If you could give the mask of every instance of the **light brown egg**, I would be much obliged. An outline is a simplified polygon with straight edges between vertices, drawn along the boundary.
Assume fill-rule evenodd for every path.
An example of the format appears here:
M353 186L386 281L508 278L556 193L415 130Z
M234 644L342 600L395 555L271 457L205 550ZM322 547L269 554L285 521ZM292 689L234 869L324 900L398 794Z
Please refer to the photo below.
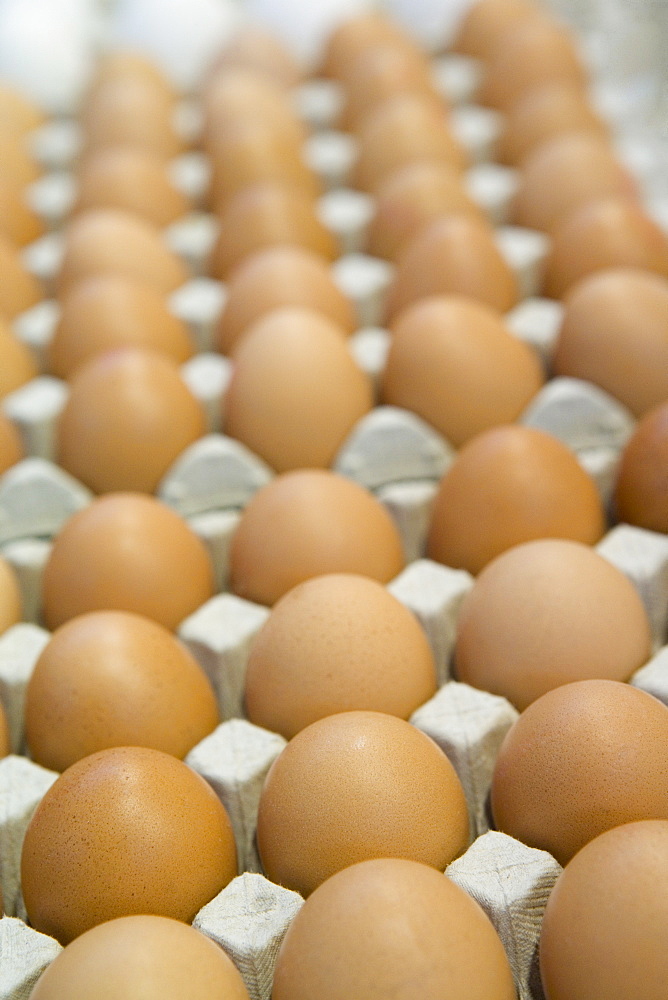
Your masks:
M325 44L322 61L322 72L326 76L344 79L351 65L368 50L377 45L391 44L399 48L414 49L415 45L403 29L383 12L376 10L367 10L346 19L331 33Z
M253 121L264 124L299 145L306 137L306 130L288 96L260 74L248 68L224 67L212 75L202 95L202 105L204 117L204 146L208 149L211 143L218 145L224 141L228 129L236 127L241 122Z
M11 752L11 748L10 737L6 714L2 703L0 703L0 759L8 756ZM0 892L0 913L4 913L1 891Z
M193 342L185 323L170 312L165 297L152 285L140 280L120 274L107 273L87 278L73 284L61 299L61 313L53 337L48 346L48 363L50 372L60 378L68 378L83 364L98 354L120 347L138 347L161 352L178 364L187 361L194 353Z
M166 628L143 616L121 611L100 611L78 616L57 629L39 657L27 686L25 708L26 737L33 761L44 767L61 772L88 754L116 746L141 746L163 751L181 759L219 724L219 714L214 692L204 672L188 650Z
M426 225L409 241L399 257L396 273L388 291L386 307L386 322L392 323L399 312L419 299L439 295L458 295L470 297L488 305L502 314L509 311L519 300L519 290L516 277L495 243L494 230L487 222L472 215L455 214L440 217Z
M181 517L157 499L143 494L121 493L100 497L71 517L56 537L43 574L42 591L45 622L51 631L71 618L89 611L110 609L131 611L148 617L172 630L213 595L214 585L212 563L204 544Z
M0 81L0 127L13 131L17 134L26 134L40 127L45 122L45 115L34 102L10 85Z
M427 543L427 553L430 558L454 568L463 568L475 575L496 556L520 543L541 538L564 538L592 545L602 537L606 526L604 510L595 483L568 448L552 435L537 429L516 425L494 427L476 436L463 447L441 481L434 503Z
M222 948L199 931L179 921L157 916L129 916L116 919L94 927L69 944L42 974L31 994L31 1000L54 1000L66 996L71 1000L87 1000L94 995L97 1000L123 1000L140 996L145 1000L250 1000L239 972Z
M668 397L666 402L649 411L637 425L622 454L615 485L614 502L618 519L651 531L668 533L668 441Z
M656 223L644 212L635 199L617 196L594 200L577 207L560 221L552 232L552 245L546 264L545 294L554 298L561 298L573 284L588 275L607 268L620 267L636 267L668 277L668 237Z
M273 992L274 1000L348 1000L352 997L363 997L367 1000L408 1000L412 996L427 1000L514 1000L516 994L512 974L501 942L488 917L471 896L445 876L427 866L404 859L381 859L361 862L334 875L311 895L288 929L277 960Z
M267 77L271 82L282 87L289 88L297 86L301 81L303 73L295 57L276 35L268 31L260 24L250 24L242 26L220 52L212 68L212 73L221 68L236 67L248 69Z
M19 622L22 618L23 608L23 601L18 578L14 569L5 558L0 557L0 635Z
M553 366L556 374L588 380L609 392L639 417L668 398L668 281L665 277L636 268L619 267L601 270L573 285L565 301L565 312L556 345Z
M302 246L329 260L334 260L338 255L338 246L333 235L320 220L312 197L294 186L270 182L260 182L244 188L232 198L220 217L219 237L212 253L210 269L213 276L224 280L228 278L232 270L251 254L269 246L292 245Z
M540 972L546 995L551 1000L627 1000L661 1000L668 977L668 960L664 932L668 922L668 896L664 890L668 880L668 821L647 820L619 826L602 834L584 847L559 876L548 901L541 928L540 949Z
M19 432L16 426L4 413L0 413L0 475L25 457L25 448Z
M668 819L668 786L665 769L668 734L668 708L650 694L614 680L585 680L555 688L528 707L509 731L501 747L494 772L491 801L496 827L530 846L550 852L563 866L592 839L616 826L644 819Z
M5 125L0 121L0 162L2 175L7 178L23 190L42 175L43 171L31 154L27 136L15 132L12 126Z
M2 278L0 285L0 319L11 320L38 303L44 296L39 282L26 268L22 261L19 247L8 237L0 233L0 274Z
M246 330L264 314L283 306L296 306L317 310L332 321L348 335L358 327L354 307L334 282L328 262L322 257L303 247L295 246L277 246L262 250L249 256L236 268L227 285L227 298L216 330L216 348L224 354L230 353Z
M43 221L33 210L29 205L24 193L23 186L10 176L6 176L0 173L0 232L7 236L17 245L22 247L27 245L43 235L45 230Z
M92 96L99 85L103 87L111 81L123 80L121 81L136 80L141 85L162 93L164 100L176 101L178 96L165 72L151 59L144 53L131 48L116 47L102 53L97 60L93 77L86 92Z
M21 887L32 927L66 944L91 928L114 918L133 915L161 915L190 923L200 909L237 875L236 849L230 820L218 797L205 780L176 758L157 750L135 747L117 747L87 756L66 770L47 791L37 808L26 831L21 860Z
M0 318L0 399L31 380L38 375L37 365L28 347L14 335L9 325Z
M354 131L362 127L365 120L384 101L408 93L416 95L444 114L447 108L446 102L436 89L429 61L419 49L391 43L382 43L367 48L354 59L347 70L344 82L346 96L338 127Z
M158 228L146 220L129 211L116 208L98 208L89 210L75 217L66 230L64 255L58 281L60 295L76 282L104 272L122 274L146 281L166 294L184 284L189 278L188 270L182 260L169 250Z
M324 716L352 710L372 710L406 719L437 691L434 657L422 626L412 612L377 581L351 574L326 574L302 583L283 596L252 643L247 666L245 704L250 721L291 739L296 733Z
M457 676L460 681L507 698L520 712L548 690L573 681L600 678L625 681L651 658L652 647L651 631L645 608L635 587L620 570L586 545L564 539L544 539L517 545L501 554L484 568L465 598L459 613L455 654Z
M356 573L387 583L404 568L405 558L399 533L386 508L369 492L349 479L327 470L300 470L280 475L257 492L246 507L232 539L230 556L231 588L238 596L271 606L288 590L311 577L334 572Z
M174 121L174 97L161 86L143 76L118 74L99 82L88 96L80 113L85 149L96 150L118 145L133 146L149 151L165 160L173 158L183 151L185 144L177 132Z
M476 0L469 8L462 20L452 44L453 51L488 61L499 39L507 30L515 29L528 19L545 16L541 5L533 0Z
M442 870L468 846L469 820L462 786L448 758L431 738L400 718L376 712L352 711L322 718L297 734L273 763L262 790L258 814L257 843L266 877L307 896L333 874L359 861L391 857L418 861Z
M544 377L539 357L530 347L512 335L497 312L476 300L455 296L434 296L421 299L401 312L391 326L392 337L382 380L381 396L384 402L415 412L439 431L456 448L475 435L493 426L516 420L542 386Z
M151 151L131 146L110 146L88 155L84 160L78 172L78 192L76 210L81 211L97 208L117 208L134 213L160 227L166 226L187 214L189 207L188 198L174 186L169 176L163 159Z

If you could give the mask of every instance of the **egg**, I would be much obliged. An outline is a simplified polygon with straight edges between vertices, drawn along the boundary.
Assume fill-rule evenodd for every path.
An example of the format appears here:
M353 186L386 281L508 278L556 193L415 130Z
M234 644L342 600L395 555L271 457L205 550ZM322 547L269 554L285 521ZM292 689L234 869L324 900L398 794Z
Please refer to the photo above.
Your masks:
M223 142L227 128L236 126L241 122L253 121L264 124L298 144L306 139L306 131L287 95L253 69L223 66L211 76L202 95L202 108L204 119L204 145Z
M19 432L16 426L5 414L0 412L0 475L10 468L25 457L25 448Z
M222 67L235 67L246 68L265 76L274 84L287 88L296 87L301 81L303 74L299 63L287 46L283 44L275 34L260 24L247 23L241 26L230 40L223 46L216 59L212 68L212 73Z
M266 876L307 896L334 873L363 860L394 857L422 862L443 871L447 864L464 851L468 843L469 817L461 784L447 757L430 737L401 719L378 712L348 711L318 720L294 736L271 767L263 787L258 811L257 844Z
M497 828L534 848L549 851L563 866L592 839L619 825L645 819L668 819L668 786L665 780L666 741L668 737L668 708L650 694L615 680L582 680L555 688L527 707L508 733L497 756L491 792L491 806Z
M45 116L37 104L24 95L21 91L5 82L0 82L0 120L4 127L18 135L25 135L38 128L44 124Z
M13 320L20 314L38 303L44 296L39 282L27 269L22 261L19 247L8 237L0 233L0 273L2 277L0 284L0 318L7 320Z
M668 398L667 401L650 410L637 425L622 454L617 473L614 491L614 501L617 517L622 521L653 531L668 534L668 477L666 473L668 466Z
M387 510L372 494L356 483L328 470L299 470L281 474L256 492L244 510L232 539L230 555L231 589L241 597L271 606L288 590L311 577L333 572L357 573L387 583L405 567L405 557L399 533Z
M38 375L37 365L28 347L14 335L9 325L0 318L0 400Z
M213 595L213 571L210 557L203 543L180 516L155 498L143 494L117 493L98 498L69 518L55 539L43 573L42 594L46 625L51 631L75 616L94 610L125 610L145 615L172 630Z
M116 746L143 746L182 758L218 725L219 713L214 692L204 672L188 650L162 625L136 614L120 611L98 611L75 617L57 629L38 658L28 684L25 705L26 737L33 761L54 771L62 771L89 754Z
M6 177L22 190L35 181L39 179L43 171L31 153L27 136L16 133L10 125L4 125L0 119L0 163L2 167L2 175Z
M174 118L174 100L172 95L162 87L137 74L118 74L98 83L85 102L80 114L85 149L96 150L120 145L138 147L148 151L164 160L172 159L184 150L184 143L176 130Z
M99 1000L123 1000L141 994L143 1000L247 1000L249 995L233 962L217 944L197 930L171 918L156 916L131 916L117 918L90 929L70 943L41 975L31 994L31 1000L54 1000L65 995L71 1000L87 1000L94 994Z
M34 813L25 834L21 858L21 887L31 926L66 944L91 928L118 917L134 915L159 915L191 923L199 909L236 876L236 849L230 820L218 797L204 779L174 757L157 750L137 747L116 747L87 756L67 769L46 792Z
M164 102L177 101L177 93L168 77L154 60L138 49L123 47L117 44L112 48L100 54L96 64L95 71L87 89L87 95L90 100L98 87L104 88L110 81L125 80L137 80L140 85L153 90L162 95Z
M478 0L469 5L469 9L463 17L452 43L454 51L483 60L489 59L500 37L508 30L517 28L529 19L543 16L542 7L533 0Z
M0 231L17 245L23 247L35 241L44 234L44 223L37 213L31 208L24 192L23 186L9 175L5 176L0 175Z
M321 67L324 75L340 79L344 79L351 66L371 48L380 45L392 45L398 49L413 49L413 44L398 24L389 18L381 11L371 9L362 11L346 18L331 31L325 43Z
M382 379L381 395L384 402L416 413L439 431L449 442L458 447L483 430L516 420L541 387L545 378L536 352L511 334L498 313L483 303L460 296L432 296L419 300L399 313L391 327L392 338Z
M344 1000L354 997L376 1000L414 996L429 1000L514 1000L516 994L510 967L498 935L482 908L453 881L426 865L403 859L381 859L361 862L333 875L310 896L288 929L278 956L272 994L275 1000Z
M4 633L12 626L16 624L22 619L23 607L23 601L18 578L14 569L6 559L0 556L0 634Z
M10 737L6 714L4 708L0 702L0 759L6 757L11 753L11 748ZM4 913L2 896L0 891L0 914Z

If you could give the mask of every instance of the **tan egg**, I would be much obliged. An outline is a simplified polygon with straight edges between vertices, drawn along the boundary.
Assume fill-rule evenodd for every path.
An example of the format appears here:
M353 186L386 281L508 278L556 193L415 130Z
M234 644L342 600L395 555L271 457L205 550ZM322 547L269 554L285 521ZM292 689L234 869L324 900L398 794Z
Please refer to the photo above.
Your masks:
M244 188L233 197L220 217L219 237L213 250L210 265L211 275L225 281L236 266L253 253L270 246L287 245L301 246L329 260L334 260L338 255L338 246L333 235L320 220L312 197L295 187L274 182L260 182Z
M477 0L469 8L462 20L452 44L454 51L488 61L499 39L507 30L515 29L527 20L536 17L542 17L544 12L541 6L533 0Z
M541 928L540 949L540 969L546 995L551 1000L628 1000L661 1000L668 977L668 960L665 944L665 929L668 924L668 896L664 890L668 880L668 821L647 820L619 826L602 834L584 847L559 876L548 901Z
M545 295L559 299L579 280L597 271L617 267L633 267L655 272L668 278L668 235L644 212L635 199L617 196L594 200L577 207L560 221L552 233L552 244L546 264Z
M25 449L19 432L16 426L4 413L0 413L0 475L25 457Z
M245 703L249 721L290 738L319 718L345 711L366 710L382 712L406 719L436 692L436 674L433 654L422 626L412 612L377 581L350 574L327 574L302 583L281 598L251 645L246 674Z
M85 150L95 150L122 145L138 147L151 152L164 160L171 159L183 151L185 144L175 128L174 103L173 95L160 86L140 75L124 75L118 74L99 82L86 99L80 115Z
M57 452L59 465L96 493L127 490L153 493L169 468L185 449L205 433L206 423L203 407L186 385L176 364L161 353L139 348L122 348L97 355L83 364L72 377L68 398L58 420L57 433Z
M668 400L648 412L637 425L622 454L617 473L614 494L616 513L619 520L656 532L668 533L668 441Z
M42 175L43 171L31 154L27 136L15 132L12 126L0 123L0 171L3 177L7 178L23 190Z
M422 228L407 244L399 258L395 275L388 291L386 306L386 322L392 323L400 311L422 298L443 295L458 295L472 298L486 304L501 313L509 311L519 301L519 290L516 277L495 243L494 231L491 225L481 218L461 213L439 217Z
M25 706L26 739L34 762L52 770L62 771L89 754L116 746L141 746L163 751L181 759L219 724L219 715L215 694L205 674L188 650L166 628L143 616L121 611L100 611L78 616L57 629L39 657L27 686Z
M268 31L260 24L244 24L224 47L212 67L212 73L220 68L237 67L248 69L268 78L274 84L287 88L296 87L301 81L303 73L296 59L286 46L272 33Z
M38 281L26 268L22 261L19 247L8 237L0 233L0 274L2 278L0 285L0 318L7 320L12 320L21 313L29 309L45 297Z
M432 102L417 94L408 93L390 98L378 106L366 117L359 136L359 153L353 169L355 185L365 191L375 192L382 182L395 170L410 163L427 160L443 163L458 171L464 171L468 164L468 155L449 127L444 113L435 109Z
M604 269L574 284L565 301L565 312L557 340L553 363L555 374L589 380L610 393L639 417L668 398L668 281L666 277L631 267Z
M475 900L451 880L428 866L402 859L381 859L361 862L334 875L311 895L289 927L277 959L273 991L274 1000L348 1000L352 997L363 997L367 1000L409 1000L410 996L431 1000L515 1000L516 994L513 978L503 946L491 922Z
M26 134L40 127L45 122L45 116L38 106L19 91L4 82L0 82L0 128L13 131L17 134Z
M261 122L298 145L306 139L306 130L288 96L259 73L251 69L225 66L211 76L202 96L202 105L204 117L204 144L207 149L224 141L228 129L237 127L240 122L249 121Z
M668 784L665 779L666 749L668 737L668 708L650 694L614 680L585 680L555 688L529 706L509 731L499 751L492 784L491 803L497 828L530 846L550 852L563 866L592 839L617 826L644 819L668 819Z
M122 746L94 753L68 768L47 791L33 815L25 835L21 860L21 887L31 926L65 944L104 921L131 915L160 915L191 923L197 912L237 875L236 849L230 820L218 797L206 781L175 757L153 749Z
M470 592L466 595L459 614L455 658L458 679L474 687L504 696L521 711L552 688L575 681L600 678L624 682L651 658L652 646L650 625L637 589L619 569L588 546L564 539L544 539L517 545L498 556L482 570Z
M367 230L367 246L371 254L394 261L398 259L408 242L425 226L440 216L452 214L470 214L482 218L482 210L468 195L459 172L445 163L425 161L418 161L399 168L391 173L380 185L376 193L374 213Z
M570 132L552 138L531 153L522 166L518 190L513 202L512 219L516 224L532 229L550 231L568 214L588 201L610 195L637 197L636 185L630 174L619 162L610 144L606 139L587 132Z
M177 101L177 95L168 77L158 65L144 53L130 48L114 48L100 55L97 61L93 78L88 88L88 95L93 94L98 87L107 85L111 81L123 80L121 81L136 80L141 85L162 93L164 100Z
M357 573L387 583L404 568L405 558L399 533L387 510L371 493L349 479L327 470L300 470L280 475L257 492L245 508L232 540L230 556L231 588L238 596L271 606L288 590L311 577L333 572Z
M31 993L32 1000L54 1000L66 996L71 1000L87 1000L94 995L97 1000L123 1000L140 996L145 1000L250 1000L240 975L232 961L218 944L199 931L179 921L157 916L130 916L118 918L92 928L70 943L45 970Z
M100 497L71 517L56 537L43 574L42 591L45 622L51 631L75 616L94 610L125 610L144 615L172 630L213 595L214 584L212 563L204 544L178 514L156 499L144 494L122 493Z
M170 178L164 161L153 152L132 146L110 146L92 153L85 158L78 172L78 192L76 210L81 211L98 208L116 208L132 212L160 227L166 226L187 214L190 206L187 197L175 187Z
M377 45L389 44L411 50L415 49L415 44L401 27L382 12L377 10L368 10L343 20L335 29L326 40L322 60L322 72L326 76L344 79L352 64L367 51Z
M379 712L349 711L318 720L295 736L272 765L263 787L258 811L257 843L264 871L269 879L308 896L326 879L350 865L370 859L392 857L418 861L441 871L469 845L469 818L462 786L450 761L431 738L405 721Z
M234 366L225 399L223 422L227 434L243 443L278 472L301 468L327 468L332 464L341 446L358 421L373 408L373 393L370 379L359 367L349 351L344 332L328 318L313 310L300 307L285 307L266 314L247 330L234 352Z
M347 334L354 332L357 327L356 314L351 303L334 282L328 261L309 250L298 246L277 246L262 250L249 256L236 268L227 285L227 298L216 330L216 348L224 354L230 353L246 330L264 314L283 306L296 306L317 310L333 322Z
M8 756L11 752L11 745L8 724L6 714L2 703L0 703L0 759ZM0 913L4 913L2 895L0 890Z
M64 255L58 281L61 295L76 282L100 273L116 273L143 280L153 285L165 295L188 281L189 272L182 260L168 248L159 229L146 220L129 211L116 208L98 208L89 210L75 217L66 230Z
M48 364L50 372L60 378L68 378L83 364L99 354L120 347L138 347L163 353L176 363L181 365L195 353L193 343L186 324L170 312L164 295L151 285L141 280L119 274L110 273L94 276L73 284L62 298L60 316L53 337L48 346Z
M34 241L43 235L45 230L43 221L33 210L29 205L24 192L23 186L10 176L0 173L0 232L7 236L17 245L23 247Z
M5 558L0 557L0 635L19 622L22 618L23 608L23 600L18 578L14 569Z
M25 384L38 375L37 365L28 347L14 335L11 328L0 318L0 400L9 393Z
M455 296L434 296L421 299L401 312L391 326L392 338L382 378L381 395L384 402L416 413L433 426L457 448L482 430L516 420L543 385L544 377L540 361L535 351L512 334L497 312L476 300Z
M470 440L461 450L441 481L433 506L427 544L428 557L454 568L463 568L475 575L496 556L520 543L541 538L564 538L592 545L602 537L606 526L604 508L594 481L582 467L572 451L556 438L538 429L517 425L506 425L485 431Z

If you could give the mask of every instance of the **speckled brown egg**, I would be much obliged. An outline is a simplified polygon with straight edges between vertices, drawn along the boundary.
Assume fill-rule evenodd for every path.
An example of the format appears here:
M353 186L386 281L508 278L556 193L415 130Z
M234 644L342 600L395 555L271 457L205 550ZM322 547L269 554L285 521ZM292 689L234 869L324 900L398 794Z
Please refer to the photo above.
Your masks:
M541 697L524 711L507 735L497 758L491 793L494 821L499 829L532 847L547 850L563 865L597 835L622 824L645 819L668 819L668 784L666 780L666 749L668 737L668 708L650 694L614 680L584 680L556 688Z
M0 413L0 475L25 457L25 448L19 432L16 426L4 413Z
M543 15L542 8L533 0L478 0L469 6L459 26L452 44L454 51L480 59L488 59L497 43L499 37L508 29L517 27L530 18Z
M39 282L26 268L22 261L19 248L12 240L0 233L0 273L2 277L0 284L0 318L11 320L38 303L44 296Z
M230 820L219 799L205 780L176 758L153 749L130 747L106 749L80 760L61 775L43 797L26 831L21 860L21 886L31 926L65 944L94 926L117 917L144 914L162 915L190 923L200 909L237 875L236 849Z
M0 231L17 245L22 247L26 246L39 238L44 234L45 228L44 222L32 208L21 185L9 176L0 175Z
M98 82L85 101L80 116L85 148L90 150L122 145L130 145L145 149L165 160L175 157L184 150L184 143L177 131L175 123L173 96L162 87L143 76L119 74Z
M650 410L637 425L622 454L617 473L614 494L615 509L618 519L651 531L668 533L668 401Z
M330 876L356 862L377 858L397 857L421 862L443 871L447 864L467 848L470 822L463 790L452 764L434 741L409 723L384 713L354 711L333 715L313 723L294 737L275 761L266 778L259 804L257 842L265 874L273 881L308 895Z
M28 347L14 335L9 325L0 318L0 399L21 386L25 384L38 375L38 370L35 360Z

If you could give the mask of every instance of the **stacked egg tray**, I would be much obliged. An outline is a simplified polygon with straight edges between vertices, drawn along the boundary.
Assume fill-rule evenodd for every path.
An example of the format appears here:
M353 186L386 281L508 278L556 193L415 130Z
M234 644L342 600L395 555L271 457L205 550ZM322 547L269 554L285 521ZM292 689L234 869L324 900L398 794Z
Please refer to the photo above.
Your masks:
M218 696L222 724L190 752L185 761L208 781L227 808L236 835L240 875L198 913L193 925L221 944L238 966L253 1000L269 1000L275 958L284 932L304 900L299 895L264 878L254 839L258 804L264 776L287 742L244 719L244 677L249 645L270 610L227 591L229 544L246 502L274 475L263 461L226 435L219 420L232 362L212 350L214 328L225 302L226 286L203 273L216 236L216 219L201 209L208 181L208 164L202 152L185 153L170 165L173 179L192 201L193 212L165 229L165 242L186 260L193 277L170 297L171 310L188 323L198 354L183 366L183 378L206 409L209 433L186 450L163 479L156 495L178 512L207 544L214 562L218 593L182 623L177 631L208 674ZM405 546L407 566L388 589L417 615L429 638L437 663L439 691L409 720L435 740L451 760L461 780L469 807L472 845L446 871L486 909L507 950L521 1000L542 998L536 951L543 910L561 866L550 856L491 829L488 796L497 750L519 713L503 698L452 680L451 666L460 602L474 583L471 574L423 558L430 508L440 480L455 455L452 447L418 417L395 407L378 405L355 427L332 467L373 492L394 516ZM53 539L71 515L91 502L91 491L55 465L55 426L68 394L67 384L44 373L7 397L3 409L20 429L29 456L0 477L0 550L17 571L24 596L25 620L0 636L0 695L8 716L13 754L0 762L0 857L5 915L0 923L0 999L27 997L40 974L62 949L59 943L29 927L22 899L19 874L22 839L34 810L58 775L30 761L24 744L23 711L27 680L50 635L41 625L40 579ZM304 154L327 188L319 203L319 215L339 241L341 253L331 269L336 282L355 305L360 330L351 338L352 355L377 384L388 348L389 333L382 328L383 304L394 266L365 253L365 231L373 212L373 198L347 186L355 158L355 139L333 127L342 98L332 80L313 78L295 89L296 108L312 130ZM563 306L539 296L548 237L507 224L509 205L518 180L515 171L493 162L501 116L475 103L480 66L472 59L448 53L433 60L434 77L453 108L452 125L472 158L466 185L495 226L498 245L518 278L524 299L506 318L511 330L538 352L548 372ZM33 146L48 172L32 187L31 200L52 230L24 250L24 262L48 290L44 301L18 317L13 328L42 364L60 311L52 295L64 244L61 227L75 199L74 165L81 138L76 120L50 121L35 134ZM573 450L609 505L618 457L635 424L627 409L594 385L575 379L551 378L518 421L554 434ZM652 625L655 654L630 682L668 704L668 537L619 523L604 536L596 549L632 579L642 597ZM184 98L178 118L191 140L198 134L197 102Z

